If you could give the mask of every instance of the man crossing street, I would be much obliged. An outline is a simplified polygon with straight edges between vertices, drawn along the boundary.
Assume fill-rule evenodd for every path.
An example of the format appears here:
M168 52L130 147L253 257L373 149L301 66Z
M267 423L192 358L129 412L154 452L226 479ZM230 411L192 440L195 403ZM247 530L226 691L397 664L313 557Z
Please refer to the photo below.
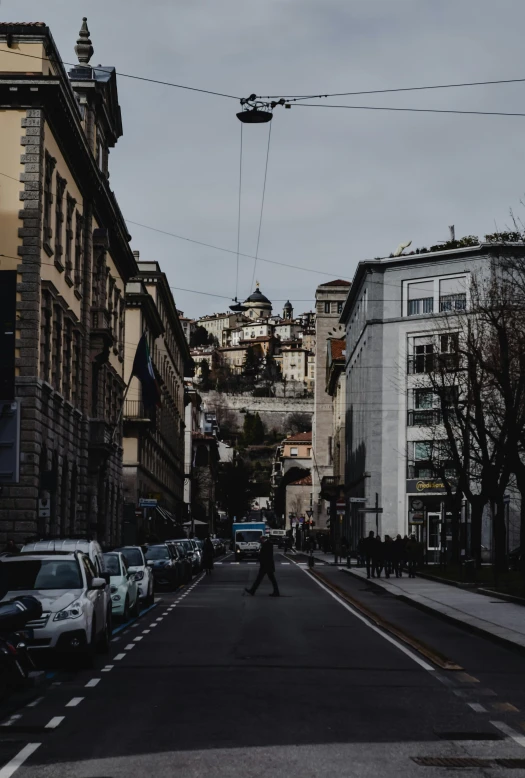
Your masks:
M258 576L253 584L250 588L245 588L245 591L253 597L257 589L261 583L266 574L273 586L273 592L270 596L276 597L280 596L278 585L275 576L275 567L273 555L273 545L267 536L261 536L261 548L259 557L260 565Z

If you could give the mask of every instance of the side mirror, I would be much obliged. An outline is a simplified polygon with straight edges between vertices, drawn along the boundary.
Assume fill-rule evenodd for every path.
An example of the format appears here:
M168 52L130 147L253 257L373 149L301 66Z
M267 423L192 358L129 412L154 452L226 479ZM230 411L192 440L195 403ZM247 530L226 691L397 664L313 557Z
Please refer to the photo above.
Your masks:
M153 560L148 560L147 563L148 566L152 567L154 564Z
M106 581L104 578L100 577L95 577L94 579L93 577L91 584L90 589L95 590L100 590L105 588L106 586Z
M105 583L108 585L110 584L110 580L111 574L108 572L104 571L100 573L98 577L104 579Z

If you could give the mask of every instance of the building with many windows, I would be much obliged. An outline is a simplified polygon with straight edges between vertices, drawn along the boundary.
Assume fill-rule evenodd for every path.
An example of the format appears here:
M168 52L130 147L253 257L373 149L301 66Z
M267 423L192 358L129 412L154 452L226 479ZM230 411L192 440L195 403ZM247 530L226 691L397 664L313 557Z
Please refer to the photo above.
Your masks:
M166 537L163 530L173 530L174 523L181 523L187 512L184 508L185 389L184 377L188 372L190 357L189 349L166 275L162 272L158 263L141 261L138 252L135 252L139 273L126 285L126 331L125 380L129 386L124 406L123 470L124 474L124 495L127 523L137 516L135 539L145 540L150 527L161 529L153 534ZM139 379L131 376L136 350L142 334L146 333L153 367L160 391L160 406L152 408L144 407ZM157 500L157 506L139 517L137 513L141 497Z
M313 517L316 527L326 528L329 521L328 506L332 492L327 493L322 489L323 479L333 479L332 397L326 391L326 361L325 356L328 339L335 337L340 337L344 334L338 322L351 284L347 281L339 279L319 285L316 290L316 307L315 330L316 348L314 396L313 443L314 466L312 472L312 501Z
M3 397L20 419L20 471L0 475L0 542L8 536L22 540L29 536L54 536L89 532L110 544L120 539L122 508L122 443L120 417L124 388L125 284L138 271L125 222L109 184L108 155L123 133L115 67L93 68L90 64L93 48L85 19L75 49L79 63L67 73L50 31L44 23L0 23L0 89L2 108L0 115L0 169L3 174L0 213L0 286L8 285L15 310L13 353L14 379L12 397Z
M440 407L431 389L429 375L437 363L446 371L458 368L459 319L469 306L469 290L473 273L483 273L498 248L491 244L473 246L360 262L340 319L346 329L346 423L346 471L344 495L347 501L344 530L355 542L370 530L393 536L414 533L425 546L429 560L437 556L447 518L446 488L435 473L436 446L442 446L441 465L447 468L445 434L440 432ZM351 500L356 497L366 500L366 511L362 504ZM376 504L383 512L373 512ZM455 475L449 468L447 477Z

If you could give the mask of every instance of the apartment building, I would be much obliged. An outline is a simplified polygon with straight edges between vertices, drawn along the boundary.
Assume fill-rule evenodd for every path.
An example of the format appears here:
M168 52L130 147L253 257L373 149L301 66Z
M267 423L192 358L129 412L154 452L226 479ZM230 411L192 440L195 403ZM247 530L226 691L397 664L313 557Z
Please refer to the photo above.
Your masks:
M446 486L436 476L431 460L432 441L439 435L439 414L427 377L436 359L443 365L456 365L459 319L469 307L469 289L473 273L484 273L497 247L491 244L473 246L360 262L340 319L346 329L346 501L345 529L355 542L370 530L391 535L413 533L424 543L430 558L438 552L443 529L447 522ZM350 501L352 497L366 498L366 506ZM383 512L373 512L377 503Z

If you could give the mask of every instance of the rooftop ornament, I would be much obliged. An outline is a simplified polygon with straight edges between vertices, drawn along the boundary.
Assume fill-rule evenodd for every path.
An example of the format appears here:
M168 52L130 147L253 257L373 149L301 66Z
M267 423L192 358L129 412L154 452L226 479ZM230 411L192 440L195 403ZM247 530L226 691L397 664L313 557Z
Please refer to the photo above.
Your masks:
M279 101L265 102L257 99L256 94L252 94L247 98L243 98L239 101L243 109L236 114L238 119L243 123L251 124L266 123L271 121L273 117L273 109L278 105L286 105L287 108L290 108L290 104L285 104L283 97Z
M79 37L75 46L75 50L80 66L89 67L89 63L94 51L90 37L90 33L87 24L87 17L83 17L82 25L79 33Z

